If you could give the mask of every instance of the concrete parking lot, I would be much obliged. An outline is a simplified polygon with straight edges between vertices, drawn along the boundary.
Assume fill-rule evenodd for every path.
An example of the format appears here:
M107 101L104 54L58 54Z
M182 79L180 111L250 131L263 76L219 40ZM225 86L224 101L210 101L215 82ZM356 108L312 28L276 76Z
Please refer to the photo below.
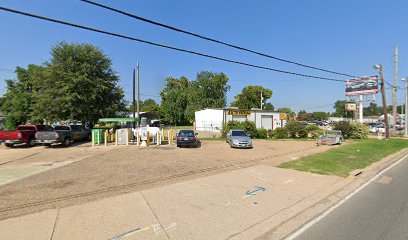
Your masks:
M8 180L3 178L3 183L0 187L0 219L23 215L47 209L74 205L114 196L125 193L143 190L228 171L261 164L275 166L283 162L292 160L310 154L327 150L328 146L316 147L314 141L277 141L255 140L255 147L251 149L232 149L223 141L203 141L200 148L177 148L173 145L169 146L152 146L148 148L143 148L135 146L104 146L93 147L88 143L82 144L68 148L47 148L39 146L32 148L16 148L10 149L0 148L0 155L5 156L0 162L0 176L9 176Z

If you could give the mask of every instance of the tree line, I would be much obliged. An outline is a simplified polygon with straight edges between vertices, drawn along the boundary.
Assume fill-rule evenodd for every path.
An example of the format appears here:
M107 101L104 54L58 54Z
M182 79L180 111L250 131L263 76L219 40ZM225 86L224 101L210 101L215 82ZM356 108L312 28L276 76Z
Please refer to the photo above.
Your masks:
M15 79L6 80L6 93L0 99L0 111L6 118L6 129L14 129L18 124L53 122L74 120L93 125L99 118L106 117L124 116L133 111L133 107L124 97L124 91L119 85L119 78L113 69L111 59L100 49L90 44L84 44L60 42L52 46L50 60L39 65L30 63L27 68L17 67L15 71L16 75ZM158 104L154 99L147 99L139 103L140 111L159 112L162 119L171 124L183 125L194 123L195 111L207 108L225 108L227 104L227 94L231 87L228 83L229 77L223 73L215 73L207 71L203 71L198 73L195 79L191 80L183 76L178 78L170 77L166 78L165 85L160 94L162 103ZM231 106L243 109L261 108L261 95L264 99L262 109L274 110L274 106L266 101L272 97L272 90L259 86L246 86L241 93L237 94ZM287 112L287 108L277 109Z

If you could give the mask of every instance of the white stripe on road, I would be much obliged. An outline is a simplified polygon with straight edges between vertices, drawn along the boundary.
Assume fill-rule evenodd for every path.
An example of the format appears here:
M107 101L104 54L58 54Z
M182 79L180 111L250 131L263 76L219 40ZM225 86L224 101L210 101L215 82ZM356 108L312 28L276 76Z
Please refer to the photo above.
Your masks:
M408 155L406 155L400 159L396 162L386 168L373 177L354 191L338 202L337 204L333 206L325 212L309 222L292 234L286 238L284 239L287 240L292 240L298 237L299 236L308 229L321 220L337 208L343 204L352 197L378 178L387 171L395 166L404 160L405 160Z

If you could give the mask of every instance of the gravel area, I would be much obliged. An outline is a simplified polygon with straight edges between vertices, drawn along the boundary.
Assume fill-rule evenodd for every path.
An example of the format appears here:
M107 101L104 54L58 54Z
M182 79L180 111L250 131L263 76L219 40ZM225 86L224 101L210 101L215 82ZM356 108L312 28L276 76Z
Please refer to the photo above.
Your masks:
M93 148L89 147L89 151L94 154L88 158L7 184L0 187L0 219L27 214L51 208L57 208L81 203L129 192L136 191L222 172L234 169L256 165L261 163L275 166L283 162L293 160L305 155L328 150L328 146L316 147L314 141L278 141L254 140L254 149L232 149L224 141L203 141L200 148L177 148L173 145L169 146L152 146L148 148L142 148L134 146L113 146ZM72 147L64 150L64 154L76 154L77 147ZM94 155L99 148L102 154Z

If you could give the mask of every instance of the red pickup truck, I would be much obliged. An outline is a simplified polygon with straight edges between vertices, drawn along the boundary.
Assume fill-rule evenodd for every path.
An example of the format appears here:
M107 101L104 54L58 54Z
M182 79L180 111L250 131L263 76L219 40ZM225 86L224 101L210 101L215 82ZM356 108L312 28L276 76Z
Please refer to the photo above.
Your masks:
M37 131L52 131L52 127L47 125L19 125L15 131L1 131L0 134L0 142L4 142L6 147L12 147L16 144L24 143L30 146L34 146L35 144L35 135Z

